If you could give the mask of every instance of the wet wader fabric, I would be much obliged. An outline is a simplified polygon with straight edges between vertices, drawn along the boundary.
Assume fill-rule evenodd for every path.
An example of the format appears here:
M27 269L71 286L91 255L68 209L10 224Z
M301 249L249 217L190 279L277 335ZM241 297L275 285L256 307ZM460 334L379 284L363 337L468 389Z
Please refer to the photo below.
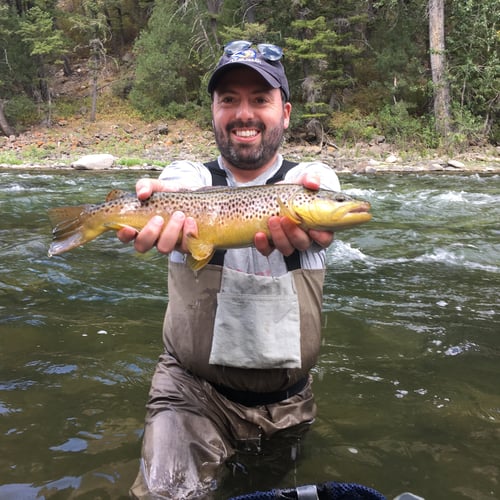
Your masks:
M292 276L299 303L300 327L300 368L283 368L251 369L209 364L218 294L221 284L223 267L212 262L196 274L183 264L170 261L168 276L169 302L164 322L164 336L165 352L159 359L153 379L148 401L140 471L131 490L131 496L137 498L208 498L222 468L222 464L239 449L275 435L281 431L312 422L316 413L311 387L309 371L316 362L320 345L322 290L325 271L321 269L301 269L299 252L287 267ZM280 168L281 174L274 182L280 180L292 165Z
M270 438L291 427L312 423L316 410L309 378L302 391L286 400L269 405L248 407L231 401L218 392L210 383L185 371L172 356L166 353L160 357L153 380L148 405L140 470L136 480L130 491L132 498L147 499L173 498L178 499L211 498L210 493L224 472L223 463L239 450L246 452L259 453L261 441ZM165 433L165 429L175 430Z

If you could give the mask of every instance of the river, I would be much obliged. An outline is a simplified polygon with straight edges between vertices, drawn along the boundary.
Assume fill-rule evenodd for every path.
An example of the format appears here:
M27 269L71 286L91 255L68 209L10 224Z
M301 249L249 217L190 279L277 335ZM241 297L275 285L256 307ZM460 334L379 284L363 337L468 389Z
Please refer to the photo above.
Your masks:
M356 482L376 489L391 498L407 490L428 499L500 499L500 323L498 315L500 275L500 177L496 175L390 175L341 177L346 192L372 202L374 221L339 234L328 252L328 272L325 286L323 340L320 359L314 371L314 388L319 411L317 420L301 444L300 458L286 475L274 477L272 467L220 486L217 499L258 490L330 481ZM133 189L138 172L31 171L11 169L0 171L0 450L0 499L124 499L137 471L145 404L152 372L161 349L161 324L166 304L166 259L154 251L142 256L109 233L92 243L58 257L47 258L51 229L45 212L54 206L102 201L111 188Z

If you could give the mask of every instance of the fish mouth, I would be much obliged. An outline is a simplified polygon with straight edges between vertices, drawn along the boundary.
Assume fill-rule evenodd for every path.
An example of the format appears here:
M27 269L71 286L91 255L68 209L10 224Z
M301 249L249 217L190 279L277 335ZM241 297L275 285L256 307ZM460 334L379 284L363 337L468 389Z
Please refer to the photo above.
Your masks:
M336 223L336 230L344 229L355 226L364 222L368 222L372 219L372 215L369 211L371 207L370 203L366 202L355 202L349 207L345 207L345 211L343 213L339 212L339 217Z
M371 205L367 202L363 202L365 203L361 203L349 210L349 213L365 213L369 211L371 207Z

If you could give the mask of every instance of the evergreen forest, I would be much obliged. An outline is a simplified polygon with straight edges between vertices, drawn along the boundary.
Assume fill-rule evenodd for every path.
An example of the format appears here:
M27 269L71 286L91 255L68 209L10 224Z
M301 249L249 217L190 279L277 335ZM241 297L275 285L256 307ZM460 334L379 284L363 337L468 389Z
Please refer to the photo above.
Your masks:
M33 124L42 122L51 127L54 118L72 109L67 96L61 97L54 90L54 81L61 75L70 76L78 64L85 66L89 80L89 120L95 120L102 91L102 73L112 68L116 77L110 85L114 97L141 114L145 120L183 118L210 126L209 97L206 90L207 79L227 43L232 40L273 43L282 47L294 106L292 132L315 142L331 141L341 144L380 140L429 148L446 147L451 148L500 143L500 2L495 0L61 0L0 0L0 135L16 135Z

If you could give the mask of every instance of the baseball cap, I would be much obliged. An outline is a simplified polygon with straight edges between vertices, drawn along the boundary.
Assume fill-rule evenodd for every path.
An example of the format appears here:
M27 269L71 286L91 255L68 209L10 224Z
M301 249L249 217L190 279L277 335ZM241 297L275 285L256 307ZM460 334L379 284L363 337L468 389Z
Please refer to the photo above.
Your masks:
M260 74L272 88L281 88L285 95L287 102L290 97L289 85L281 59L283 54L282 49L276 45L268 44L258 44L253 48L254 43L246 41L234 41L225 46L224 53L220 59L208 83L208 92L212 95L221 76L231 69L239 66L243 66L251 68Z

